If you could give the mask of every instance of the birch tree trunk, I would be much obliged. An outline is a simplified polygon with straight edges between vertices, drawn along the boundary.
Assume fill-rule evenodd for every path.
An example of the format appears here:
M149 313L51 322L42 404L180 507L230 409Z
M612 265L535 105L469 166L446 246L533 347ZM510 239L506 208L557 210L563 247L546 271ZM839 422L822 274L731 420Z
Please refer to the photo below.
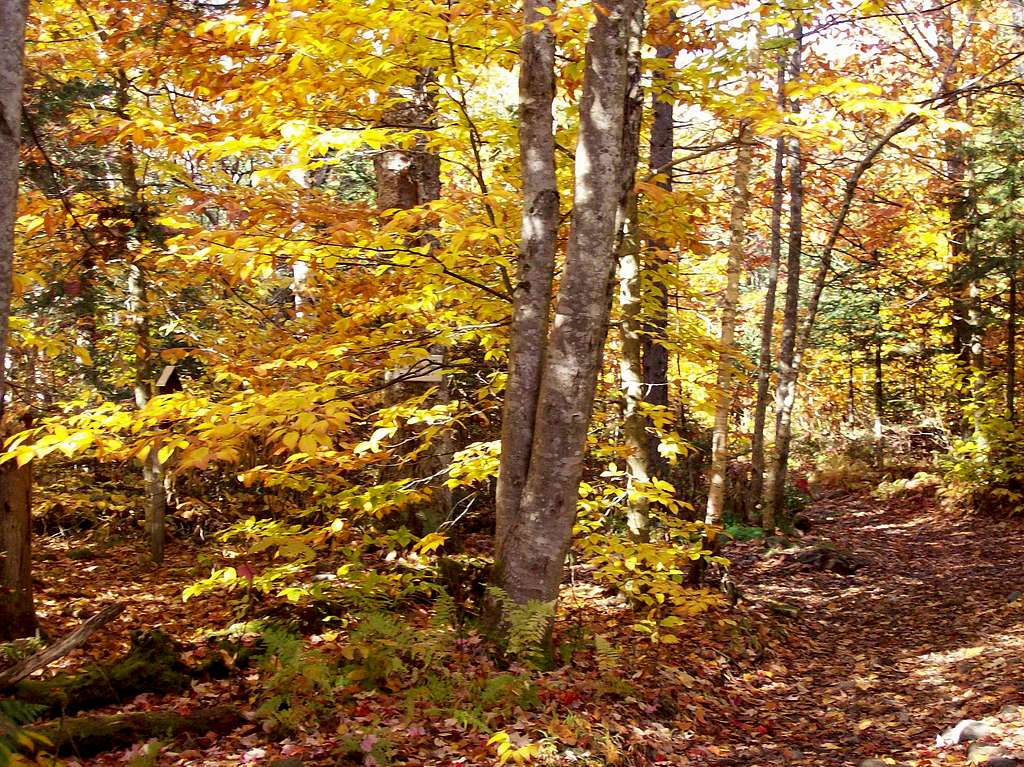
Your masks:
M546 18L555 14L555 0L526 0L524 7L524 28L520 51L519 98L519 141L523 180L523 211L511 330L511 345L501 433L501 455L496 498L496 543L500 552L510 524L518 515L521 496L529 468L541 375L547 339L559 214L559 198L556 175L554 126L552 108L555 92L555 38Z
M624 108L627 96L629 31L633 17L632 0L609 0L600 6L588 36L576 155L573 215L566 260L557 300L548 351L544 359L527 477L516 517L507 523L496 558L498 581L508 598L516 604L553 603L557 597L575 518L586 440L609 318L616 240L616 219L623 168Z
M732 196L729 250L727 265L727 282L721 305L720 351L717 369L711 463L709 471L709 490L704 522L708 525L718 525L722 519L728 460L728 424L732 403L732 382L735 362L733 352L737 306L739 295L739 281L747 233L747 216L749 208L749 182L753 153L753 145L750 124L745 121L740 124Z
M749 522L760 524L763 497L765 458L765 433L771 366L777 288L781 254L782 232L782 212L785 194L784 166L785 160L785 138L779 135L775 144L770 232L770 249L765 303L761 330L760 349L757 372L757 389L751 451L750 499L748 505L750 516ZM780 54L778 62L777 85L777 102L780 112L785 112L787 104L785 93L786 61Z
M4 422L8 336L13 286L14 246L14 226L17 215L21 118L24 75L24 37L27 11L25 0L0 0L0 445L10 436L7 429L16 430L16 425ZM19 467L13 460L0 465L0 641L32 635L36 628L31 573L31 501L32 463Z
M884 448L883 433L885 401L883 371L882 342L881 328L880 323L876 333L874 348L874 420L873 429L875 460L875 467L881 470L884 466Z
M791 137L788 142L790 212L787 258L787 273L785 303L778 366L778 379L775 399L776 407L775 443L769 472L762 516L762 526L767 530L774 529L779 515L784 509L785 468L788 464L790 444L789 426L795 394L796 379L794 363L799 304L801 257L803 234L802 215L803 203L802 152L799 138ZM789 66L789 81L794 81L800 76L802 61L802 24L797 20L793 31L794 47ZM790 105L790 111L795 114L799 113L799 101L793 100Z

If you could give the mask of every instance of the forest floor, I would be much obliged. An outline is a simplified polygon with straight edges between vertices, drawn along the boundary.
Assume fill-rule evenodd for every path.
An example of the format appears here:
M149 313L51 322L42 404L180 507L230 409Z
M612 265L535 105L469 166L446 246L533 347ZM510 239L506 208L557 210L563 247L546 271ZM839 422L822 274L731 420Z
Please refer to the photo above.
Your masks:
M852 551L864 564L852 576L816 571L754 540L729 546L733 577L744 597L738 610L710 619L720 629L706 633L696 624L680 644L644 652L624 676L637 692L609 695L592 658L545 675L538 683L540 709L515 711L490 723L524 739L543 733L547 751L558 764L777 766L781 765L851 766L869 758L918 767L967 764L967 745L937 745L937 736L964 718L984 719L993 729L982 741L1024 758L1024 527L1019 521L951 516L924 493L910 493L887 501L859 491L819 498L807 512L813 526L809 535ZM45 537L37 545L38 609L43 626L57 636L106 601L126 601L125 614L52 669L73 671L90 661L109 659L127 648L132 629L162 626L184 644L185 660L195 664L206 651L197 630L225 627L233 609L224 596L205 596L182 604L181 590L210 571L196 564L201 549L173 546L163 568L145 566L135 542L114 543L90 560L67 557L84 539ZM310 728L287 738L269 736L256 720L227 736L200 737L184 744L163 743L159 754L134 749L66 763L94 767L120 765L268 765L280 757L299 758L304 765L360 764L330 756L343 732L391 734L393 746L389 763L367 752L363 765L495 765L486 734L451 719L411 721L399 693L359 694L323 728ZM188 709L230 701L251 713L259 694L260 674L253 669L226 680L199 681L179 696L144 695L101 711ZM481 676L494 672L481 645L466 644L463 662ZM620 634L619 642L629 649L628 634ZM379 738L361 735L363 746Z

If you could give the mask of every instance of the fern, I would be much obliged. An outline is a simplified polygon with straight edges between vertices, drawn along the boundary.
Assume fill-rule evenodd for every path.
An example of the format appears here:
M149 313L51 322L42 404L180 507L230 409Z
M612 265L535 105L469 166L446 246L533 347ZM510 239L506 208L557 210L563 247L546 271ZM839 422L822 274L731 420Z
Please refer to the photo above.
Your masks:
M594 640L596 658L599 669L605 674L609 674L615 671L619 666L622 654L621 649L615 647L603 636L599 635L595 635Z
M0 700L0 767L28 763L15 752L20 748L29 747L36 745L48 745L47 741L39 736L28 733L21 727L31 722L44 711L46 707L13 700Z
M523 604L513 602L501 588L491 587L488 589L489 597L500 606L505 635L505 651L508 656L528 662L533 665L544 664L546 660L552 624L555 616L555 603L531 600Z

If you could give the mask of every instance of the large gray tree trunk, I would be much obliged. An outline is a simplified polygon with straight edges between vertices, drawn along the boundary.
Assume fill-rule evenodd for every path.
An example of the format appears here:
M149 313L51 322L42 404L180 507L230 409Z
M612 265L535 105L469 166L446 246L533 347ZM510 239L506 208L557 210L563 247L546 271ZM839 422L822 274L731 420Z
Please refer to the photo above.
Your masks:
M776 139L773 172L773 187L771 213L768 277L761 331L761 341L757 372L757 385L751 453L751 470L748 507L751 523L759 524L763 498L765 459L765 433L770 377L778 277L781 258L782 228L782 212L785 194L784 166L785 158L785 138L781 135ZM780 54L778 63L777 86L777 102L780 112L784 112L787 105L785 93L786 61Z
M587 435L609 317L616 238L616 218L622 174L624 107L627 93L629 28L634 13L632 0L608 0L598 8L588 37L577 146L573 215L567 254L541 379L528 473L517 514L506 526L495 561L499 583L510 600L520 605L530 602L553 603L558 594L575 517Z
M501 433L501 459L497 488L496 540L500 549L511 520L516 518L529 467L544 354L547 339L559 215L559 198L556 175L554 127L552 109L555 92L555 38L545 19L555 12L555 0L526 0L524 7L524 30L520 51L519 98L519 139L523 181L523 212L511 331L511 345Z
M732 195L732 203L729 229L730 233L726 288L721 303L720 348L716 381L712 452L709 474L709 489L704 523L717 526L722 520L729 452L728 448L729 416L732 406L732 383L735 365L734 350L736 315L739 296L739 281L747 233L747 216L749 208L749 180L753 156L753 138L749 122L745 121L740 125Z

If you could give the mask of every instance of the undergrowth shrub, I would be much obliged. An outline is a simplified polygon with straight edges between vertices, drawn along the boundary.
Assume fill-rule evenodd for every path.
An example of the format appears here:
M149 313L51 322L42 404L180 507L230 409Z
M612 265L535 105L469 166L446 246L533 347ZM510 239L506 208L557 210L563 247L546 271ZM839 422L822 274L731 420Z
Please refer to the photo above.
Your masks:
M945 476L946 485L940 492L947 504L957 508L1018 514L1024 513L1024 429L1002 417L985 416L976 419L978 428L971 437L955 441L950 452L939 460L939 464Z

